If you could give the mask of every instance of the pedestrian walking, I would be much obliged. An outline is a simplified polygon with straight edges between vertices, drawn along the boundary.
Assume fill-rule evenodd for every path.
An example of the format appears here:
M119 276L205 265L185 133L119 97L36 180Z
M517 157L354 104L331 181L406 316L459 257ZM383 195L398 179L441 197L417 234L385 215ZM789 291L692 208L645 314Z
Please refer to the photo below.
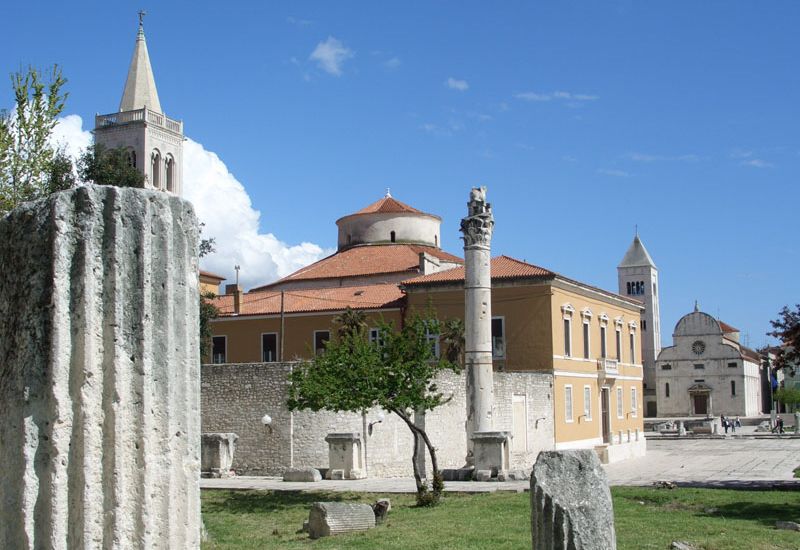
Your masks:
M776 428L779 434L783 434L784 432L784 421L781 416L777 416L776 419Z
M741 425L740 417L738 416L736 416L735 421L735 426L739 428L741 428L742 424Z
M726 435L728 433L729 425L729 423L727 419L724 415L721 415L721 422L724 429Z

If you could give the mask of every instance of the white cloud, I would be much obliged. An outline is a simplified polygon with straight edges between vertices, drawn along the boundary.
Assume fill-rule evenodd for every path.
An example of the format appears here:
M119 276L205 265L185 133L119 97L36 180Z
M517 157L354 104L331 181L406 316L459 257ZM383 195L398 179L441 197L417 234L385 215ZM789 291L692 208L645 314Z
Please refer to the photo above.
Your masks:
M741 165L750 167L759 168L770 168L774 167L774 164L757 158L754 158L743 162L742 161Z
M633 152L625 155L626 158L638 162L643 162L647 163L661 161L695 162L700 161L700 156L693 154L675 155L671 156L667 155L659 155L640 153Z
M344 46L342 42L331 36L324 42L318 43L314 51L310 54L309 59L317 62L320 68L332 75L339 76L342 74L342 66L345 61L354 56L354 52L348 48Z
M396 57L396 56L389 59L382 64L388 69L395 69L399 67L402 63L400 59L400 58Z
M271 233L260 233L259 226L261 213L253 207L251 200L244 187L234 176L219 157L191 139L184 141L183 185L185 198L193 203L198 219L205 224L203 237L214 237L216 252L201 260L201 268L234 279L234 265L241 265L240 282L246 289L273 281L313 262L332 252L312 243L287 244ZM82 129L82 118L73 114L60 119L54 133L55 142L64 144L71 155L75 156L91 143L91 133Z
M538 102L542 102L554 100L559 100L566 101L572 104L589 101L593 101L599 99L599 96L586 94L576 94L569 92L561 91L557 91L545 93L529 91L514 94L515 98L526 101Z
M619 177L626 178L631 176L630 173L622 170L614 169L598 169L597 172L598 174L603 175L614 177Z
M465 91L469 89L469 85L467 81L463 80L460 80L449 77L445 83L448 88L453 89L459 91Z

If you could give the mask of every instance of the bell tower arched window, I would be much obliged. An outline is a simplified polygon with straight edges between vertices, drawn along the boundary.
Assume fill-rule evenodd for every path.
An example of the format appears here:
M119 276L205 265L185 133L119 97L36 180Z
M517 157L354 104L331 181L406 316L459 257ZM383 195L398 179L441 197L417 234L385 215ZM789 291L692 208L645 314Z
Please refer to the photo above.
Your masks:
M136 168L137 164L137 159L135 150L130 150L129 152L128 161L130 166L134 168Z
M391 231L390 234L390 240L392 243L396 242L396 236L395 231Z
M170 192L174 192L174 160L172 156L168 155L165 160L165 168L166 186L166 190Z
M151 168L152 184L153 188L161 188L161 176L160 172L161 166L161 154L156 150L152 153L151 160Z

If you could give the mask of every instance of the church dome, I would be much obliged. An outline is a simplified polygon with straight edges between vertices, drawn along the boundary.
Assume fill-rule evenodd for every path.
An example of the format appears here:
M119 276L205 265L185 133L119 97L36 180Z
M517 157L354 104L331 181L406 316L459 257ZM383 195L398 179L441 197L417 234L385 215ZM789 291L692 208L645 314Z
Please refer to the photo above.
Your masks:
M421 211L395 199L387 192L386 196L354 213L343 217L336 221L338 229L338 251L359 245L374 245L398 243L439 247L441 218Z

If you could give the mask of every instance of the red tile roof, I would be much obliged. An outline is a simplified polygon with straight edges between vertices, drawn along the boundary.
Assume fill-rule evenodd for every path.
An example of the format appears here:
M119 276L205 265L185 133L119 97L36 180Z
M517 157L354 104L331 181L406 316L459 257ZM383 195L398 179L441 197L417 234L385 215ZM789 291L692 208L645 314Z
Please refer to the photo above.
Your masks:
M331 312L344 310L348 307L355 309L379 309L401 307L404 295L396 284L379 284L375 285L284 291L284 313ZM281 314L281 293L273 291L253 291L242 295L239 316ZM220 310L220 317L228 317L234 314L233 295L223 295L210 301Z
M491 268L492 280L503 280L533 278L553 278L557 273L507 256L500 256L491 259ZM403 281L403 285L410 286L434 283L463 281L465 277L465 270L463 266L448 270L417 277Z
M718 321L723 332L725 334L736 332L741 332L736 328L720 320L718 320Z
M354 214L385 213L408 213L423 214L425 213L397 200L390 196L387 196L358 211Z
M362 276L408 272L410 277L419 265L419 252L425 252L446 262L462 263L463 259L431 246L403 244L381 244L356 246L336 253L297 271L276 282L252 289L255 291L267 289L274 285L291 281L322 279L333 279Z
M210 279L215 279L221 281L225 280L227 278L226 277L215 274L211 272L200 270L199 273L200 277L204 277Z

